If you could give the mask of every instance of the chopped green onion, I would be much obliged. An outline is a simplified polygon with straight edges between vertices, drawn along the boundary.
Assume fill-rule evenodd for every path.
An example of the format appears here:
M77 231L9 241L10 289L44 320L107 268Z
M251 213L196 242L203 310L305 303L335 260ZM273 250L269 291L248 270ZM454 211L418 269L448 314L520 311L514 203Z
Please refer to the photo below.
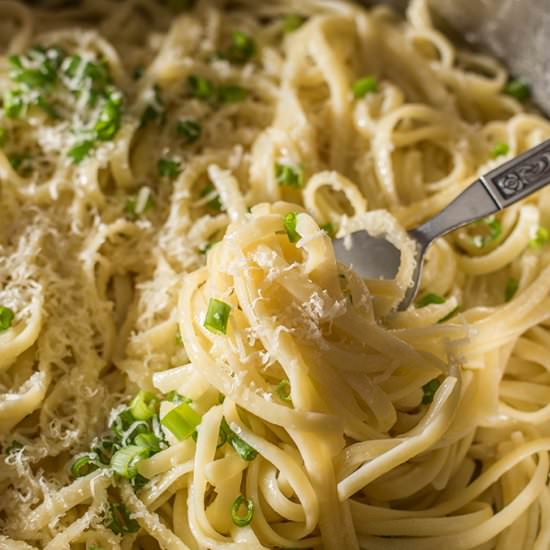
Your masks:
M304 16L297 14L289 14L284 17L283 22L283 29L285 33L290 33L295 31L303 25L306 20Z
M227 332L227 326L229 317L231 310L231 306L220 300L214 298L210 298L204 323L204 327L216 334L221 334L225 335Z
M531 93L530 88L528 83L521 79L515 79L508 82L505 86L503 90L504 93L513 97L520 101L525 101L530 97Z
M86 475L90 473L98 468L98 456L94 453L84 453L76 456L70 468L71 475L75 478L81 477Z
M357 80L352 84L352 91L355 98L359 99L364 97L368 94L377 92L378 88L378 82L375 76L367 76Z
M137 475L137 465L140 461L149 456L147 448L137 445L130 445L115 452L111 459L111 467L116 474L127 479L131 479Z
M422 404L428 404L432 403L435 394L441 383L436 377L423 386L422 387L423 393Z
M290 384L288 379L284 379L276 386L276 392L280 399L286 402L291 402L291 389Z
M0 332L9 329L12 325L15 315L15 314L11 308L0 305Z
M4 452L7 456L8 455L24 448L24 445L20 442L16 440L13 440L10 445L5 448Z
M48 115L53 118L60 118L60 117L57 111L50 102L46 100L43 96L39 95L35 102L37 106L41 109Z
M196 142L200 137L202 132L202 128L200 124L196 121L191 119L183 120L177 122L176 129L177 133L183 137L188 144Z
M279 185L286 186L297 189L303 187L304 183L304 177L303 168L300 166L293 166L288 164L276 163L275 166L275 177Z
M212 210L218 212L222 211L223 207L219 195L216 193L206 204L207 207ZM214 186L210 181L201 192L200 195L201 198L211 195L215 190Z
M130 514L124 504L116 503L109 503L109 513L106 518L107 526L114 533L120 535L138 532L140 527L137 521L130 518Z
M196 75L190 75L187 80L187 83L190 90L192 96L198 99L209 100L213 98L215 93L215 87L213 83L209 80L203 77Z
M249 91L237 85L220 85L217 90L217 96L219 101L223 103L233 103L241 101L245 99L248 95Z
M491 152L491 158L495 159L501 156L507 155L509 152L509 148L508 144L501 142L497 142Z
M7 136L7 132L5 128L1 127L0 128L0 148L4 146L6 144Z
M239 527L244 527L248 525L251 521L253 517L254 513L254 502L250 499L246 499L243 495L239 495L234 502L232 506L231 511L232 520L235 525ZM245 507L244 514L240 511L243 506Z
M176 342L179 346L183 346L183 342L182 337L179 326L178 324L176 331L176 336L175 338Z
M159 118L161 125L164 121L165 116L163 108L163 101L160 95L160 91L158 86L154 86L154 96L153 101L148 103L143 112L141 116L139 128L142 128L146 126L151 122Z
M505 302L509 302L515 295L519 287L519 280L513 277L510 277L507 281L504 294Z
M87 157L90 152L94 147L94 142L91 140L86 140L72 147L66 154L72 159L72 164L79 164L83 159Z
M435 293L428 293L419 298L416 302L416 308L422 308L427 306L431 304L443 304L447 300L443 297Z
M178 176L181 170L180 163L177 161L168 159L160 158L157 163L157 169L159 176L164 177L174 178Z
M439 324L443 323L449 320L457 314L460 310L460 306L458 305L445 316L441 319L436 322Z
M112 140L118 131L120 126L121 108L122 98L117 94L112 93L109 97L102 109L98 120L95 125L95 131L97 139L104 141Z
M10 164L15 171L19 171L20 168L22 168L23 164L26 161L30 160L30 156L28 154L24 153L15 153L8 156L8 161L9 159Z
M332 239L335 238L336 234L336 229L335 229L333 224L329 222L321 225L320 228L323 231Z
M295 243L300 240L301 236L296 230L297 220L297 214L294 212L289 212L284 216L283 221L284 228L287 234L288 238L291 243Z
M186 403L181 403L165 415L161 420L161 424L169 430L180 441L184 440L193 434L202 419L200 415Z
M154 433L150 432L140 433L134 438L134 444L141 447L145 448L149 454L155 454L161 450L160 444L160 440Z
M129 409L131 413L136 420L148 420L156 414L158 410L159 401L155 395L149 392L142 390L137 394L129 404Z
M5 93L3 99L3 106L7 117L12 118L18 118L22 113L26 105L23 99L22 94L20 90L10 90Z
M146 187L142 187L138 193L128 198L124 210L130 219L135 219L149 211L155 205L151 195L150 189Z
M529 241L528 246L532 249L537 249L542 247L547 244L550 239L550 233L547 228L540 226L542 227L538 227L534 238Z
M473 244L478 248L483 248L500 237L502 233L502 226L500 221L493 216L488 217L480 220L473 225L476 227L480 227L484 229L486 234L482 235L475 235L472 239Z
M231 62L237 64L243 64L250 60L256 54L256 46L254 41L251 36L241 31L234 31L231 36L231 44L227 50L221 54L222 58L226 59Z
M176 391L172 390L166 394L165 399L176 404L186 403L188 404L192 402L193 401L189 398L183 396Z
M257 451L236 434L229 426L225 418L222 418L220 427L220 431L224 432L226 439L232 446L242 459L246 461L250 461L254 460L257 455Z

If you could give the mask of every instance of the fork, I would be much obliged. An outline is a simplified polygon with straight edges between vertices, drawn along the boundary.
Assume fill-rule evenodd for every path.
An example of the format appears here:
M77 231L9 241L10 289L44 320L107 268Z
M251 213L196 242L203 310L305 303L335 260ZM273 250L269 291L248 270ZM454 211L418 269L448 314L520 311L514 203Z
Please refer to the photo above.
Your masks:
M407 233L416 242L416 265L410 285L398 307L399 310L405 310L415 298L419 287L425 255L434 240L468 224L496 213L546 186L550 181L550 138L539 145L532 148L483 175L461 193L443 210L423 224ZM366 230L353 232L348 238L339 238L333 240L336 259L343 264L349 265L362 277L368 279L393 279L397 274L401 260L401 253L397 248L382 236L372 237Z

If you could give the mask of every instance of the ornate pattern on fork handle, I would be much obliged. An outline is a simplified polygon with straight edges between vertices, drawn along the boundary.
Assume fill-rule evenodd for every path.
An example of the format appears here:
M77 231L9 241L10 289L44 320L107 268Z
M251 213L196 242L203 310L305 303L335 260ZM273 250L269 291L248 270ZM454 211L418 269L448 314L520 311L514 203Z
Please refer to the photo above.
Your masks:
M482 179L486 186L490 188L491 193L501 208L505 207L514 202L538 190L550 181L550 139L525 154L515 158L483 176Z

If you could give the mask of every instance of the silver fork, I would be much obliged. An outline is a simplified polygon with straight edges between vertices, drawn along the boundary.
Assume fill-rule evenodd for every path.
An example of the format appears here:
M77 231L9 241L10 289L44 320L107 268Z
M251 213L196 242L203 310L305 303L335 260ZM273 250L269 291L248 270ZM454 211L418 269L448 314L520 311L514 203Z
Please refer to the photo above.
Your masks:
M425 255L432 242L452 231L468 224L496 213L546 186L550 181L550 139L549 139L482 176L455 198L445 209L423 224L407 233L416 241L416 265L411 284L399 306L400 311L406 309L417 294ZM400 251L382 236L374 237L363 231L351 233L351 248L346 248L343 238L333 240L336 258L340 262L350 266L364 278L373 279L391 279L396 276L400 263Z

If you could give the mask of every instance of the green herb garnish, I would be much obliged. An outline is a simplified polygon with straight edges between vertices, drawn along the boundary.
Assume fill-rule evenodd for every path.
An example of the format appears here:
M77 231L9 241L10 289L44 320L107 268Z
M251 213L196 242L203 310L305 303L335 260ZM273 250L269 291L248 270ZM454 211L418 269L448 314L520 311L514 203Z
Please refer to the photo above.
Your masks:
M284 379L279 382L276 388L277 396L283 401L287 402L291 402L291 388L290 383L288 379Z
M169 430L177 439L181 441L191 436L203 419L188 403L183 402L166 414L161 420L161 424Z
M106 518L106 526L114 533L118 535L128 534L137 532L140 527L138 523L135 519L130 518L130 514L124 504L109 502L109 512Z
M254 502L250 499L246 499L243 495L239 495L235 500L232 506L231 510L231 514L232 520L235 525L239 527L244 527L248 525L252 520L254 513ZM243 506L244 508L244 514L243 511Z
M222 418L220 427L220 431L224 433L226 441L229 442L242 459L246 461L253 461L257 455L257 451L236 434L229 426L225 418Z
M510 277L507 281L504 294L505 302L509 302L515 295L519 287L519 280L513 277Z
M297 189L304 187L304 177L303 168L300 166L296 166L280 163L276 163L274 168L276 181L282 186L286 186Z
M423 393L422 404L428 404L432 403L435 394L441 383L436 377L423 386L422 387Z
M205 100L209 100L214 98L216 89L213 83L209 80L203 77L196 75L190 75L187 80L188 87L192 96L198 99Z
M329 222L321 225L320 228L323 231L332 239L334 239L336 235L336 230L333 224Z
M377 92L378 88L378 82L375 76L367 76L355 81L352 85L352 91L355 98L359 99L364 97L368 94Z
M176 130L179 135L183 137L188 144L196 142L200 137L202 132L202 128L200 124L196 121L192 119L178 121L176 126Z
M174 160L160 158L157 163L157 169L158 175L162 177L175 178L178 176L181 171L181 166L179 162Z
M90 152L95 146L94 141L90 140L86 140L72 147L66 154L72 159L73 164L79 164L82 160L88 156Z
M4 331L8 329L12 326L13 321L15 317L13 310L8 307L0 305L0 332Z
M246 33L241 31L234 31L231 36L231 44L225 51L220 54L223 59L226 59L232 63L237 64L243 64L250 60L256 54L256 45L252 37Z
M231 310L231 306L220 300L214 298L210 298L204 323L204 327L213 333L226 335L227 331L227 325Z
M550 232L546 228L541 226L537 228L534 238L529 241L528 246L532 249L537 249L542 247L547 244L550 239Z
M233 103L241 101L245 99L248 95L249 91L237 85L220 85L217 90L217 94L218 100L222 103Z
M491 152L491 158L495 159L501 156L507 155L509 152L509 148L508 144L501 142L497 142Z
M513 97L519 101L524 101L530 98L531 93L530 88L528 83L521 79L513 79L506 84L503 90L504 93Z
M416 308L422 308L427 306L431 304L443 304L447 300L443 297L435 293L426 293L420 298L416 302Z
M284 228L287 234L288 238L291 243L295 243L300 240L301 236L296 230L297 222L297 214L294 212L289 212L284 216L283 221Z

